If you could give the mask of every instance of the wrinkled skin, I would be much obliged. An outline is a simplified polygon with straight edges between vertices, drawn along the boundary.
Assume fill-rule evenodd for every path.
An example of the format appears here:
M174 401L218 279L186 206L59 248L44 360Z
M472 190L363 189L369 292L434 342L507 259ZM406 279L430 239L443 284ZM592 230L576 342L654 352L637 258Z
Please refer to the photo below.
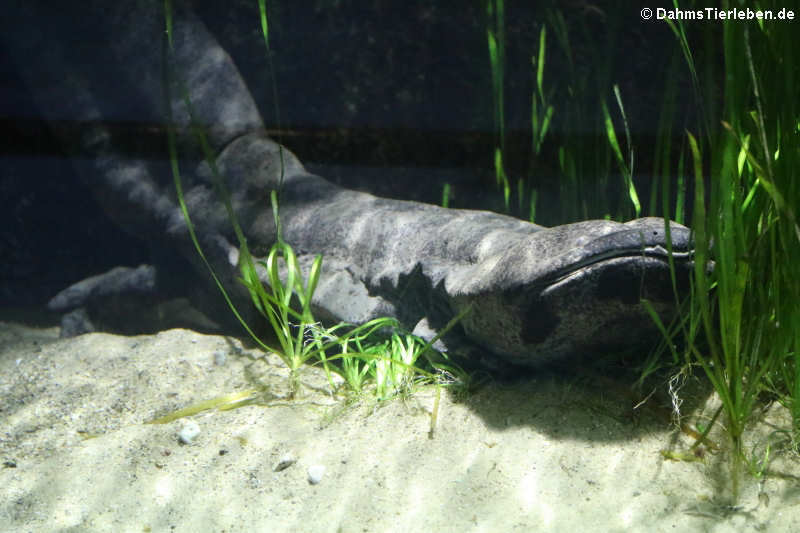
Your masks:
M196 119L206 127L209 144L230 190L235 211L254 254L266 254L277 233L268 199L270 190L280 188L282 231L307 269L316 253L324 256L323 276L314 297L315 313L324 320L360 323L378 316L395 316L408 328L429 337L463 309L472 309L444 340L448 349L479 364L536 366L563 357L651 343L659 336L639 299L648 298L665 321L675 312L675 299L669 271L665 225L662 219L640 219L625 224L593 220L549 229L490 212L445 209L420 203L384 199L342 188L307 172L295 156L263 135L261 116L229 56L188 8L179 7L175 19L175 53L168 67L189 89ZM105 124L132 110L150 120L162 120L166 113L161 82L163 23L161 10L146 2L95 3L80 18L93 31L107 34L107 43L90 62L67 45L63 36L40 33L34 23L27 39L8 44L19 58L35 54L44 59L23 71L46 117L56 119L68 108L73 118L93 125L78 144L87 157L72 162L90 184L112 220L157 248L163 261L147 271L152 278L141 282L157 291L175 288L175 269L191 302L220 324L237 327L189 239L186 224L177 205L168 162L125 157L115 151L114 138ZM212 186L211 171L191 140L187 108L173 85L172 107L181 150L181 166L186 200L207 258L245 317L251 323L258 319L237 276L238 244ZM673 223L670 232L680 294L684 289L692 259L688 229ZM91 290L54 298L50 308L66 311L84 306L109 283L98 277ZM22 24L51 14L20 14ZM170 255L183 257L181 266L173 266Z

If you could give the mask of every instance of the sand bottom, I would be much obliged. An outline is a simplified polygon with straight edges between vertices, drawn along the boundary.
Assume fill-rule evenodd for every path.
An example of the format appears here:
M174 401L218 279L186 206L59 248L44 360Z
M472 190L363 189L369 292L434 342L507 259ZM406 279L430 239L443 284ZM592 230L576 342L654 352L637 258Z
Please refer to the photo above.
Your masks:
M0 322L0 530L7 532L73 531L88 532L307 532L694 531L800 531L800 464L795 455L771 448L769 468L760 479L745 474L739 508L724 506L728 485L724 453L699 453L696 461L666 460L663 450L687 457L691 441L654 408L633 409L630 397L605 383L548 374L516 384L487 384L462 401L442 393L435 433L429 434L435 390L424 389L407 401L344 403L326 394L325 376L313 367L303 371L304 395L286 401L286 372L279 360L243 347L239 340L174 329L156 335L128 337L97 333L59 341L57 329ZM210 411L157 426L145 422L201 401L258 387L270 401L225 411ZM764 423L749 446L763 452L767 440L777 436ZM178 435L193 420L200 432L189 444L181 444ZM766 418L785 416L777 407Z

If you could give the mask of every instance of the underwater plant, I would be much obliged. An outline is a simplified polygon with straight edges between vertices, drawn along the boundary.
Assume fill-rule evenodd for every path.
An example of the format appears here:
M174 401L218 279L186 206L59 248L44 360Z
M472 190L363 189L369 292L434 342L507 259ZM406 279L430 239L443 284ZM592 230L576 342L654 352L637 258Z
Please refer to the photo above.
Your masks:
M609 18L610 29L602 46L591 47L581 52L591 54L592 70L580 74L570 33L561 8L543 8L544 21L539 30L538 48L530 54L533 77L530 104L530 160L527 173L515 172L516 187L512 187L512 178L507 171L504 77L506 69L505 8L503 0L486 0L486 25L495 141L492 163L496 183L502 191L505 211L535 223L539 196L535 181L547 166L541 160L543 144L554 128L562 132L549 148L557 152L558 202L550 206L545 216L553 223L564 223L595 218L622 220L640 216L642 208L634 181L634 149L620 88L611 82L614 64L615 29L619 16ZM554 47L547 48L548 30L555 36L557 56L549 63L563 63L567 69L566 81L545 84L545 71L548 55L552 55ZM615 123L605 101L609 94L614 96L628 149L624 151L617 137ZM622 182L620 198L611 198L609 194L614 162L617 166ZM582 124L603 135L587 135L574 131L574 124ZM443 203L450 193L448 188L443 194Z
M755 25L722 22L722 51L725 67L719 125L715 125L706 118L716 108L713 97L704 98L698 126L702 135L686 134L693 164L694 198L692 225L695 239L696 261L688 315L682 326L688 342L685 355L686 365L701 367L722 404L703 433L707 434L720 414L730 443L730 500L734 505L739 499L741 475L746 470L758 478L768 473L767 463L776 450L768 443L763 455L745 450L745 432L752 425L757 406L768 400L768 395L784 404L792 415L792 427L778 430L795 451L800 437L800 277L796 268L800 261L800 227L796 216L800 211L800 187L796 176L800 154L800 114L795 100L800 74L795 62L791 28L786 24L762 23ZM691 74L696 96L713 94L704 84L712 84L714 79L700 79L696 65L682 21L667 21L674 33ZM761 8L778 11L782 6L767 1Z
M793 46L791 24L760 20L749 25L732 19L688 29L681 20L663 20L675 41L666 59L651 163L649 197L640 201L634 182L634 145L618 82L614 48L625 15L620 10L603 12L604 33L588 39L597 45L582 49L570 34L576 30L589 34L584 20L568 25L560 7L546 8L532 60L534 68L531 105L531 170L536 168L545 137L558 154L559 200L549 207L556 206L558 222L598 217L624 219L644 213L683 223L690 219L696 251L696 264L688 300L675 302L683 310L670 325L662 323L648 301L642 301L664 336L660 346L642 364L640 384L663 366L677 367L669 390L675 405L680 405L678 382L699 366L722 405L695 434L695 450L714 428L722 429L729 439L731 500L738 499L741 472L768 475L767 459L779 452L775 442L762 453L745 449L745 436L759 405L776 398L792 413L792 426L779 429L790 449L797 449L800 438L800 230L800 182L797 178L800 116L797 105L800 71ZM496 141L495 174L505 196L518 194L516 216L535 216L536 194L532 179L513 191L503 168L504 107L501 103L504 66L503 2L487 0L487 27ZM563 65L566 79L544 84L546 61ZM619 199L609 196L615 163L623 185ZM682 112L681 89L685 85L690 92L692 113ZM581 123L596 134L578 135L569 125ZM760 3L759 9L777 12L783 7L772 1ZM620 118L611 115L605 101L615 99ZM623 127L626 149L620 141L615 122ZM531 195L529 214L524 213L526 190ZM672 286L675 296L679 293L673 267ZM669 225L665 223L666 243L671 242ZM704 49L691 44L699 35ZM546 47L551 35L557 46ZM554 137L553 130L566 132Z

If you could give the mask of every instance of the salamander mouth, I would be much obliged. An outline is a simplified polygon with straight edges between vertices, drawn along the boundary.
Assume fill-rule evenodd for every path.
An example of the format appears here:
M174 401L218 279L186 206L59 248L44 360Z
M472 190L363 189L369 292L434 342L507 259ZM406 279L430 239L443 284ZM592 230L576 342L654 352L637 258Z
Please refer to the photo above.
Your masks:
M577 273L588 268L602 266L601 263L627 258L632 259L653 259L660 260L669 265L670 254L676 266L685 266L693 261L694 255L694 250L682 251L673 250L671 254L665 247L658 245L641 247L634 247L610 250L587 257L580 261L571 264L554 272L543 278L537 285L552 285L571 277Z

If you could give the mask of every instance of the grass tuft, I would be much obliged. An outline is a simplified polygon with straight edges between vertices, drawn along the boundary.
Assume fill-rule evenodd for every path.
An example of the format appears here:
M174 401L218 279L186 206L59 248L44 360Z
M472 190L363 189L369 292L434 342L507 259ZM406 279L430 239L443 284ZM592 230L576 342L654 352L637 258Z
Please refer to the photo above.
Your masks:
M686 354L687 362L701 366L721 401L725 428L730 442L731 503L735 503L739 496L742 471L762 475L770 453L769 446L762 456L745 450L745 435L759 403L769 394L780 399L793 415L793 427L785 430L796 448L800 429L800 282L796 265L800 264L800 232L795 215L800 211L800 190L797 178L800 116L795 103L800 72L792 60L794 52L790 25L776 23L753 26L732 21L723 24L722 37L726 71L723 98L723 120L705 136L705 144L687 132L694 172L694 211L692 221L696 251L690 314L702 324L703 338L690 341ZM682 24L679 20L673 27L695 84L700 84ZM779 10L781 6L769 1L762 8Z

